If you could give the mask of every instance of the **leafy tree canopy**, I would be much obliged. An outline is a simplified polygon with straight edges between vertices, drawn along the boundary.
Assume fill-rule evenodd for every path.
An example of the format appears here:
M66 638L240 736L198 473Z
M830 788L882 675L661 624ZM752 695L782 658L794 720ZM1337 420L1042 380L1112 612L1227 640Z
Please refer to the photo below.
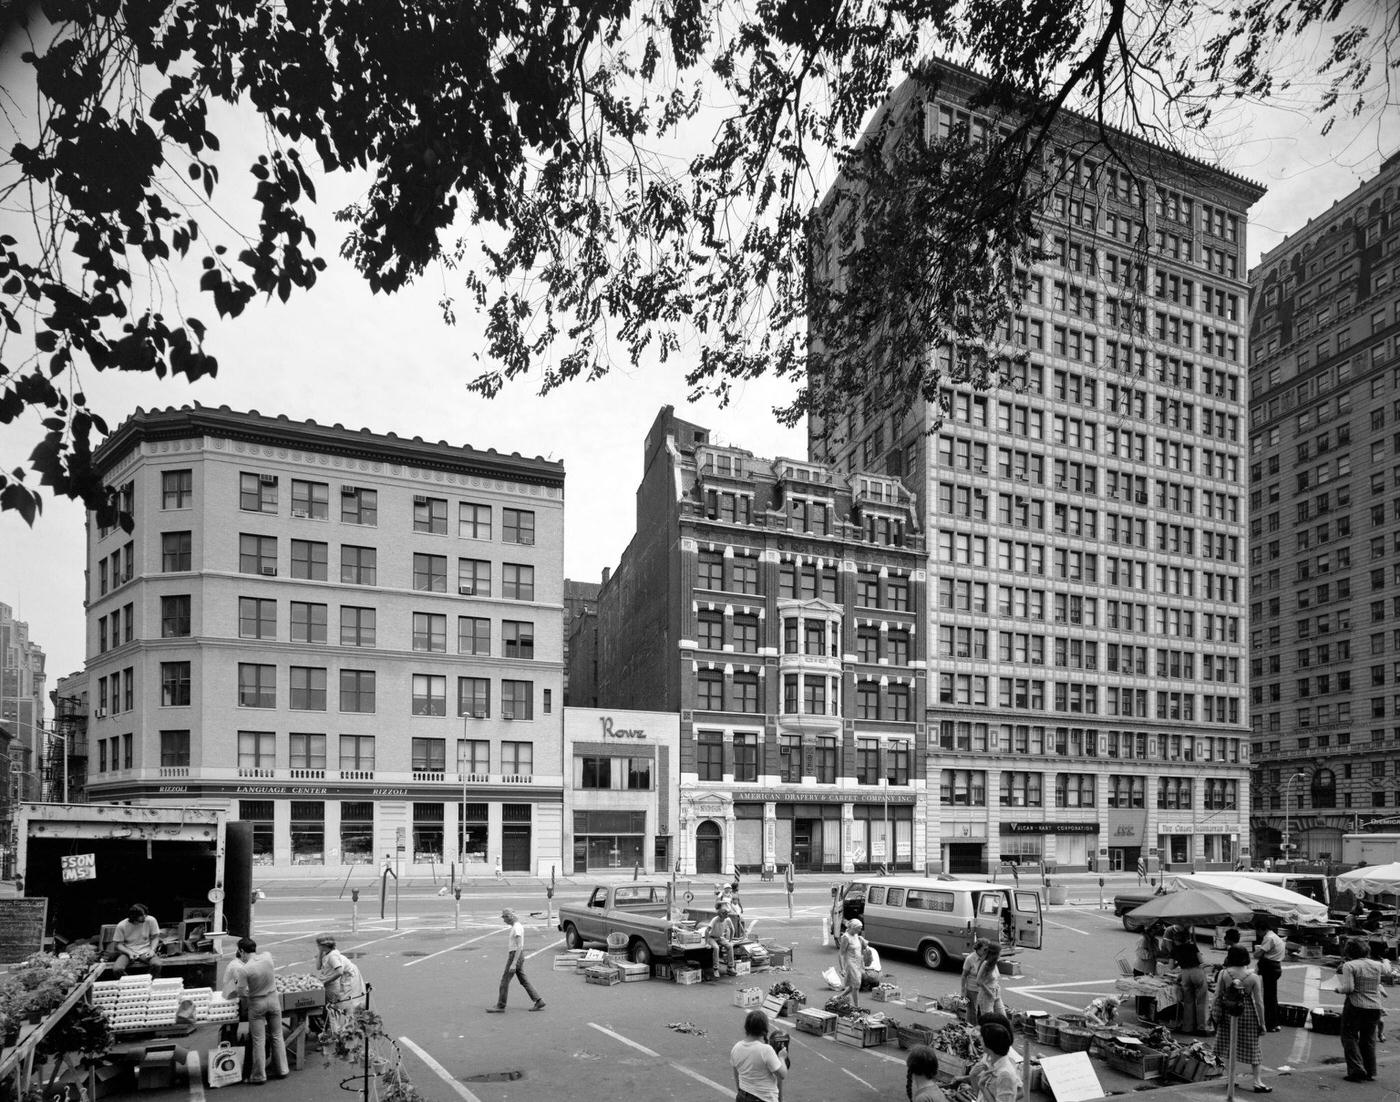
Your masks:
M1365 0L1255 0L1222 12L1198 0L889 0L761 0L743 6L709 0L597 0L569 5L533 0L46 0L15 25L37 94L4 105L15 139L0 167L3 203L33 220L33 243L0 236L0 425L37 412L46 432L25 466L0 475L0 506L34 519L43 486L115 518L114 500L90 467L93 443L108 428L75 383L80 368L203 377L219 367L198 317L167 317L145 291L161 266L184 259L204 265L200 286L216 314L234 318L255 298L311 290L324 266L308 213L323 173L361 172L371 180L362 200L337 213L347 232L340 250L375 291L394 292L433 265L461 269L467 301L485 317L487 343L471 387L488 396L528 372L547 390L650 355L690 357L689 385L725 398L734 383L771 372L794 380L796 400L779 414L789 421L839 410L872 370L884 372L891 409L935 395L939 371L929 360L930 338L941 333L988 345L1017 297L1016 271L1035 259L1035 218L1061 162L1045 157L1058 112L1072 107L1093 122L1082 139L1113 157L1113 125L1169 141L1176 126L1206 126L1220 97L1280 95L1288 85L1275 59L1298 35L1321 33L1329 45L1305 75L1325 89L1315 105L1328 116L1370 108L1393 74L1393 18ZM967 59L989 82L973 106L1010 122L984 139L901 137L877 109L907 77L916 104L940 79L932 54ZM256 109L268 129L267 149L235 180L222 178L210 111L221 102ZM854 234L841 202L819 203L835 168L862 191L864 233ZM258 224L240 233L219 219L226 187L250 189ZM840 242L824 264L809 265L817 240ZM995 361L983 354L967 369L986 381Z

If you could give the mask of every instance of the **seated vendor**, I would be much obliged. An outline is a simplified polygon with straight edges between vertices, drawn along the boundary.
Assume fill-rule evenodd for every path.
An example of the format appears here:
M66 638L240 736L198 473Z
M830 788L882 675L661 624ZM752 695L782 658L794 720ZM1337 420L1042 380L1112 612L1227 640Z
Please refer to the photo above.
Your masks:
M159 924L140 903L132 905L126 918L117 924L112 942L105 955L118 976L124 975L130 966L134 964L158 976L160 972L160 964L156 954L161 932Z
M742 937L742 925L733 913L727 900L720 900L716 905L716 916L709 926L709 939L715 947L715 959L716 965L722 962L732 969L734 962L734 943Z

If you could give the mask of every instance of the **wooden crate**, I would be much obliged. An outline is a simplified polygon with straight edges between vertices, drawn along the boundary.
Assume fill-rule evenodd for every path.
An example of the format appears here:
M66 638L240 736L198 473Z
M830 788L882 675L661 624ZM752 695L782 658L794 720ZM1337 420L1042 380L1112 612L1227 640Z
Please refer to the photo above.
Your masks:
M908 996L905 1000L906 1009L917 1012L925 1012L937 1009L938 1001L936 997L914 993Z
M1107 1049L1104 1054L1105 1061L1117 1071L1133 1078L1146 1081L1161 1077L1164 1069L1164 1054L1158 1051L1148 1050L1138 1053L1127 1054L1118 1049Z
M653 962L651 966L651 975L653 979L668 980L673 980L673 966L669 963Z
M626 964L616 965L615 969L619 974L623 983L647 981L650 977L650 967L645 964L624 963Z
M836 1042L854 1047L872 1047L884 1044L888 1036L887 1025L852 1020L843 1018L837 1021L835 1036Z
M822 1010L810 1009L803 1009L796 1015L796 1025L799 1030L817 1035L823 1035L835 1032L838 1019L836 1014Z
M608 966L595 966L587 968L584 974L587 983L604 986L612 986L621 982L621 976L616 968Z

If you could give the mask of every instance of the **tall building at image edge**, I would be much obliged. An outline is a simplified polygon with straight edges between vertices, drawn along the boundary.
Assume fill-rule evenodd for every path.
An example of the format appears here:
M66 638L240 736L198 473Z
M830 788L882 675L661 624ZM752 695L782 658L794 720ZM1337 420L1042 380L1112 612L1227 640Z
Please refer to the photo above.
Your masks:
M810 454L842 471L896 472L926 508L929 675L929 865L956 873L982 873L1000 862L1039 859L1058 868L1134 869L1138 862L1225 868L1248 858L1248 724L1246 692L1245 522L1246 214L1263 189L1231 174L1122 134L1115 143L1134 173L1093 147L1091 123L1066 115L1058 123L1051 152L1067 167L1066 178L1040 219L1049 259L1029 273L1026 303L1003 336L1008 379L986 391L947 383L938 406L918 404L904 417L881 414L872 386L838 421L809 423ZM995 131L998 120L979 116L967 106L981 79L952 65L939 65L939 89L921 114L909 83L890 102L901 124L939 138ZM930 350L946 380L959 360L959 349L947 344ZM853 190L841 180L825 202L851 205ZM813 260L828 272L836 254L832 241ZM1029 358L1013 369L1013 352Z
M1253 304L1250 391L1251 666L1254 836L1261 852L1277 856L1287 840L1304 859L1342 861L1342 834L1361 828L1400 828L1400 156L1393 153L1374 176L1264 255L1250 276Z
M453 861L469 875L503 870L546 874L559 858L562 836L562 570L564 470L556 462L263 415L198 407L135 412L96 451L95 465L135 518L133 532L87 524L88 797L93 800L219 807L252 824L255 864L309 877L388 859L401 871L429 872Z
M794 866L800 870L922 869L925 860L924 787L924 545L913 497L894 476L840 473L826 465L782 458L766 459L714 440L708 429L677 418L670 406L662 408L646 436L635 534L597 596L599 707L679 713L679 774L674 837L655 837L654 866L699 876Z

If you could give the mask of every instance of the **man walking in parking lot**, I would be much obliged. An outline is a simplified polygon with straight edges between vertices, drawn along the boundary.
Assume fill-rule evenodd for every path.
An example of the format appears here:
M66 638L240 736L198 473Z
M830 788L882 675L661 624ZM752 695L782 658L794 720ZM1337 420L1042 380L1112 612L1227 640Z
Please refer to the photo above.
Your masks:
M487 1013L502 1013L506 1011L508 991L512 977L516 977L534 1003L529 1010L540 1011L545 1008L545 1001L532 986L523 969L524 958L524 929L514 909L506 908L501 913L502 920L510 927L508 938L508 956L500 984L497 1005L487 1008Z

